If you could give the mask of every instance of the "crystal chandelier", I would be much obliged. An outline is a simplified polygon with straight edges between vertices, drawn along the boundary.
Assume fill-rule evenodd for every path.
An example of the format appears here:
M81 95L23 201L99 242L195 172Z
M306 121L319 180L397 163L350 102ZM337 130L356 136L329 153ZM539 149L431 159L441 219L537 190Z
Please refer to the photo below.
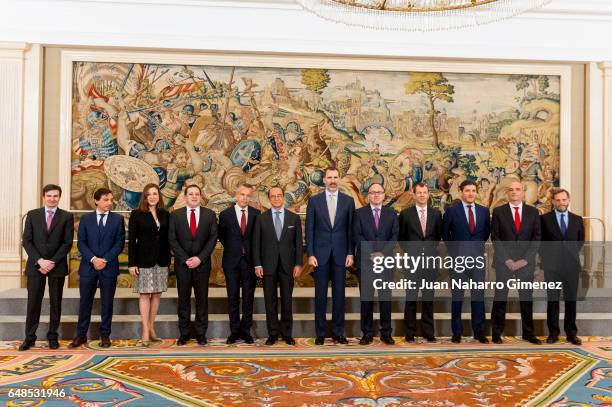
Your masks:
M350 25L379 29L390 30L419 31L432 31L459 28L479 25L506 19L532 9L540 7L551 2L553 0L296 0L303 8L325 19Z

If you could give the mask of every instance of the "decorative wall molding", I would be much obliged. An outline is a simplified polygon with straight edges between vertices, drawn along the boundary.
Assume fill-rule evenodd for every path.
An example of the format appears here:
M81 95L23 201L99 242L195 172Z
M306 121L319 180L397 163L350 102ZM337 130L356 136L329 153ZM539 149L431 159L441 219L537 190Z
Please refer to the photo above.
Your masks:
M554 0L549 6L503 21L468 29L422 33L388 32L347 26L326 21L303 10L292 0L92 0L23 0L5 2L0 17L0 40L5 40L57 45L189 50L268 52L417 57L428 58L477 58L546 61L593 61L612 60L612 47L609 41L612 35L612 2L605 0Z
M21 226L21 191L24 180L21 167L23 150L23 115L25 52L29 49L28 44L22 43L12 44L0 43L0 99L2 103L0 107L0 141L3 147L3 158L0 162L0 173L5 174L4 181L4 186L0 191L0 252L0 284L10 283L8 285L18 287Z

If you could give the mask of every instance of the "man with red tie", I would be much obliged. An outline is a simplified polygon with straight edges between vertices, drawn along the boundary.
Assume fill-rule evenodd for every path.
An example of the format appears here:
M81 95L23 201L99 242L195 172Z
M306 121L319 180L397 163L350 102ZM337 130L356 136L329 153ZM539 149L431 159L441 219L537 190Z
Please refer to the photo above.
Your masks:
M230 334L227 340L227 344L232 344L241 339L250 344L255 343L251 334L253 318L253 306L256 281L251 250L252 233L255 222L260 213L258 209L249 206L253 189L251 185L242 182L237 188L235 197L237 202L219 214L219 240L224 247L222 261L222 265L225 277L228 299L228 311L230 323ZM240 314L241 289L242 291L242 320Z
M506 191L509 203L499 206L493 210L491 232L491 236L494 246L495 252L493 265L496 273L496 281L503 283L503 288L496 288L491 314L492 324L492 339L494 343L501 344L503 331L505 326L508 290L507 285L509 279L517 278L524 282L534 282L535 258L538 251L541 234L539 212L535 207L528 205L523 202L525 194L522 183L517 180L510 183ZM542 343L534 334L532 289L518 289L522 324L522 338L530 343L537 344Z
M196 309L194 326L197 341L199 345L207 344L206 333L208 322L208 285L211 268L211 255L217 242L217 221L215 213L211 210L201 206L201 188L196 185L188 185L184 191L186 206L175 211L170 215L168 240L175 257L174 266L177 278L179 331L180 335L177 341L177 345L185 345L190 338L191 290L194 292Z

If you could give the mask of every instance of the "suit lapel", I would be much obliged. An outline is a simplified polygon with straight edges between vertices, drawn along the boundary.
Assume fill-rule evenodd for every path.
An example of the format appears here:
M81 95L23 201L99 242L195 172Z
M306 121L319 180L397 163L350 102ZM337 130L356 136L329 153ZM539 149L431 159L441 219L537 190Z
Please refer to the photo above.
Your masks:
M511 205L510 204L506 204L503 213L506 220L510 226L511 229L516 238L517 235L516 228L514 222L514 216ZM521 224L522 222L523 218L522 220L521 218ZM525 212L523 209L523 213Z
M101 243L103 239L107 232L107 229L112 226L111 223L111 212L109 211L106 216L105 215L106 219L105 225L103 221L104 226L100 229L98 225L97 224L97 212L95 217L94 217L96 224L96 226L99 231L100 241Z
M549 213L550 219L550 220L554 225L554 230L557 236L560 240L564 240L566 238L565 237L561 231L560 226L555 212L554 210Z
M231 212L232 224L234 228L240 235L242 234L241 232L240 225L237 218L234 205L232 205L230 209L231 209ZM248 223L249 216L247 216L247 229L249 221Z
M281 236L279 240L277 241L281 242L284 237L287 231L289 223L289 219L290 219L288 211L285 208L284 213L283 225L282 227Z
M425 238L430 234L433 227L433 223L434 219L433 210L429 205L427 208L426 228L425 233L422 238Z
M324 213L324 217L327 221L330 228L331 229L333 229L327 206L327 192L326 190L321 194L322 198L320 204ZM337 213L339 204L339 196L337 199L336 213Z

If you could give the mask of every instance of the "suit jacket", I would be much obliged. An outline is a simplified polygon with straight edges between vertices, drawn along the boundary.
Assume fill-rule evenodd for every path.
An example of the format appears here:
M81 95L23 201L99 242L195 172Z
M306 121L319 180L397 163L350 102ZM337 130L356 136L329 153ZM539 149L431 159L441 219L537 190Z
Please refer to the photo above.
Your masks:
M138 267L148 268L152 267L156 264L162 267L167 267L170 263L170 251L168 241L169 213L165 210L157 210L157 216L160 224L159 231L151 213L136 209L131 212L128 228L128 236L129 240L128 249L129 267L137 266Z
M402 245L403 250L408 253L415 253L419 254L423 251L426 256L432 256L436 255L438 244L442 236L442 216L439 210L428 205L427 207L426 228L424 235L421 227L419 214L415 205L401 211L399 218L399 224L400 228L399 239Z
M386 256L392 255L399 236L399 224L397 214L393 209L383 206L381 210L378 229L376 228L371 206L369 204L356 210L353 217L352 232L356 255L355 262L357 269L361 269L362 256L366 255L366 262L372 252L381 252Z
M514 214L512 209L509 204L504 204L497 207L493 210L491 228L491 240L493 241L495 251L493 264L496 269L507 268L504 263L508 260L516 260L523 259L528 262L527 268L533 270L535 266L535 257L538 251L541 234L539 211L534 207L523 203L520 232L517 235L514 220Z
M566 272L577 273L581 271L581 267L579 254L584 242L585 237L584 226L582 217L568 211L567 227L566 236L562 235L554 210L541 216L542 242L540 246L541 265L542 269L561 273Z
M257 219L261 212L258 209L248 206L247 226L245 236L242 235L239 223L236 214L234 204L221 212L219 216L218 236L219 240L224 247L222 259L222 266L224 270L234 268L239 262L242 256L243 250L248 263L251 267L253 263L251 249L251 243L254 227Z
M196 256L201 260L201 264L197 268L198 271L206 271L210 272L211 266L211 255L217 242L217 223L216 214L211 210L204 207L200 207L200 215L196 232L196 236L192 238L187 217L187 208L183 207L175 211L170 215L168 239L171 248L175 256L175 261L174 266L177 271L184 270L189 270L185 263L187 259Z
M109 211L107 217L106 224L101 230L98 226L96 211L82 215L77 234L77 247L82 256L79 268L79 275L83 275L95 273L102 273L103 276L108 277L116 276L119 272L119 266L118 257L123 249L125 242L125 228L123 216ZM95 270L90 260L94 257L104 258L107 262L106 268L100 271Z
M258 216L254 227L252 248L254 266L261 266L265 270L273 272L277 269L279 258L283 269L287 272L291 272L295 266L302 266L303 262L303 244L301 220L297 214L285 209L284 214L283 226L280 241L277 238L271 209L262 213Z
M353 255L352 234L352 219L355 208L353 199L347 195L340 192L337 193L337 204L335 220L332 228L327 208L326 193L325 191L313 196L309 199L307 207L306 224L306 243L308 256L316 256L319 265L323 265L328 262L331 254L334 253L335 260L337 265L345 265L346 255Z
M45 207L29 211L26 216L25 227L23 233L22 240L23 246L28 256L26 267L26 275L38 273L39 267L37 263L40 258L55 261L55 266L47 275L51 277L62 277L69 273L67 261L67 256L73 244L74 226L74 219L72 213L66 211L58 208L53 218L49 231L47 232Z
M446 243L450 256L481 256L484 252L484 244L489 237L490 233L490 219L489 210L485 207L478 204L474 204L474 208L476 217L476 223L474 233L470 233L468 222L463 205L461 202L448 208L444 214L443 218L442 237Z

